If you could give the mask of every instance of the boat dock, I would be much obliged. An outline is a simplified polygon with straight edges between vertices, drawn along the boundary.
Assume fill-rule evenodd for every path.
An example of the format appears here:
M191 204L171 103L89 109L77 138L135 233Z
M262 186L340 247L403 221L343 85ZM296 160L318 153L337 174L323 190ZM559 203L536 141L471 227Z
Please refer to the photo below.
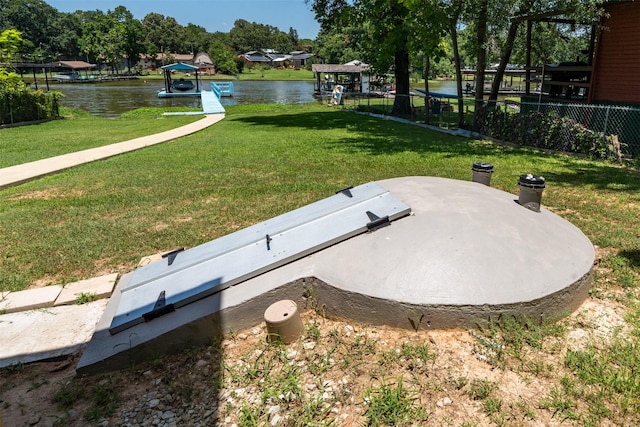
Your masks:
M204 91L204 89L201 93L201 98L202 106L204 114L224 114L225 110L220 101L219 96L212 91Z
M232 97L234 93L234 87L233 82L210 82L211 91L217 95L218 98L225 97Z

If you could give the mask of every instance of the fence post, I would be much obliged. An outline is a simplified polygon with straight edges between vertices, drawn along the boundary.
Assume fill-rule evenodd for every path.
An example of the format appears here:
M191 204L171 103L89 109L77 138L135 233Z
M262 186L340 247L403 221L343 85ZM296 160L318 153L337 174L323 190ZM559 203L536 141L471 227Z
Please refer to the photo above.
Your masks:
M611 106L607 106L606 109L605 120L603 133L606 135L607 133L607 129Z

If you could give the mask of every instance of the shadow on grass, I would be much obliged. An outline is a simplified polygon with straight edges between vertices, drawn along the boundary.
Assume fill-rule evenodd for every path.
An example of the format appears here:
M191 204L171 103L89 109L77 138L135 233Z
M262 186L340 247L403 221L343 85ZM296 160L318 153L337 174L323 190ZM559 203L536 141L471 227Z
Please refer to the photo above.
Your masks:
M279 128L293 128L319 130L346 129L353 132L354 137L327 143L332 146L338 146L343 149L375 155L386 155L409 151L424 155L437 153L444 158L462 156L481 158L492 155L506 156L513 155L528 155L534 162L538 156L542 159L551 155L525 148L490 144L480 144L458 137L418 127L392 121L339 111L327 111L261 116L242 117L233 119L251 125ZM578 158L565 157L563 163L566 172L560 172L558 168L537 171L551 182L575 186L592 186L598 189L625 192L640 191L640 171L628 168L623 168L603 162L586 162Z
M338 146L344 149L367 153L373 155L386 155L409 151L421 154L436 153L447 156L464 156L484 155L492 148L488 146L475 146L467 143L466 139L414 126L409 126L403 123L340 111L315 112L262 116L241 117L232 119L246 124L267 127L271 126L280 130L284 128L296 128L310 130L320 130L343 129L352 132L354 136L337 141L328 142L334 146Z
M619 255L624 258L627 259L632 267L640 267L640 250L624 250L619 253Z
M640 171L608 164L604 162L598 162L594 161L588 164L567 159L565 163L566 168L571 169L571 171L559 172L546 172L544 175L546 179L555 182L576 186L581 186L590 185L597 189L603 190L623 192L635 192L640 191Z

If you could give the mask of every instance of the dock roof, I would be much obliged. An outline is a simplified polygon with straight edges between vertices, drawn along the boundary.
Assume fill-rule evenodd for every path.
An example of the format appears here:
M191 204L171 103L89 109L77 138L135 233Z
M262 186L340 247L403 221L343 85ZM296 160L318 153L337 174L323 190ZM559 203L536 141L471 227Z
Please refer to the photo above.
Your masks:
M180 63L176 63L167 65L160 67L164 70L168 70L187 71L192 71L197 70L200 68L199 67L179 62Z
M367 71L369 67L366 65L354 65L332 64L312 64L312 71L315 73L360 73L364 71Z

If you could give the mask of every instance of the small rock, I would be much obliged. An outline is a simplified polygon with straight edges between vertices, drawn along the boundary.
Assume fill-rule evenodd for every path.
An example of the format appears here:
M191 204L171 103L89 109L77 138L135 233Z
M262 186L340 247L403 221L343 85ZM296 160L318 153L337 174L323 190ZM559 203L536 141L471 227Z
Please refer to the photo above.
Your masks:
M443 400L443 404L446 406L450 405L452 404L452 400L448 397L445 397Z
M148 402L148 407L150 408L154 408L158 406L160 402L160 400L156 398L157 399L153 399Z
M202 368L208 366L208 362L204 360L201 359L197 361L195 366L197 367L195 368Z
M260 335L262 333L262 329L258 327L257 327L253 329L252 332L253 335Z
M279 405L276 405L269 407L268 412L267 412L269 416L270 416L279 412L280 411L280 407Z
M270 425L273 426L274 426L278 425L281 419L281 417L279 414L275 414L271 420L270 421Z
M248 335L244 333L242 333L238 335L238 338L241 340L246 340L248 337Z
M315 390L317 386L316 385L312 383L307 383L305 387L307 391L311 391Z
M303 343L303 349L308 350L312 350L315 348L316 344L316 342L307 342Z
M298 354L299 353L295 350L291 350L287 352L286 356L287 360L292 360L296 358Z

